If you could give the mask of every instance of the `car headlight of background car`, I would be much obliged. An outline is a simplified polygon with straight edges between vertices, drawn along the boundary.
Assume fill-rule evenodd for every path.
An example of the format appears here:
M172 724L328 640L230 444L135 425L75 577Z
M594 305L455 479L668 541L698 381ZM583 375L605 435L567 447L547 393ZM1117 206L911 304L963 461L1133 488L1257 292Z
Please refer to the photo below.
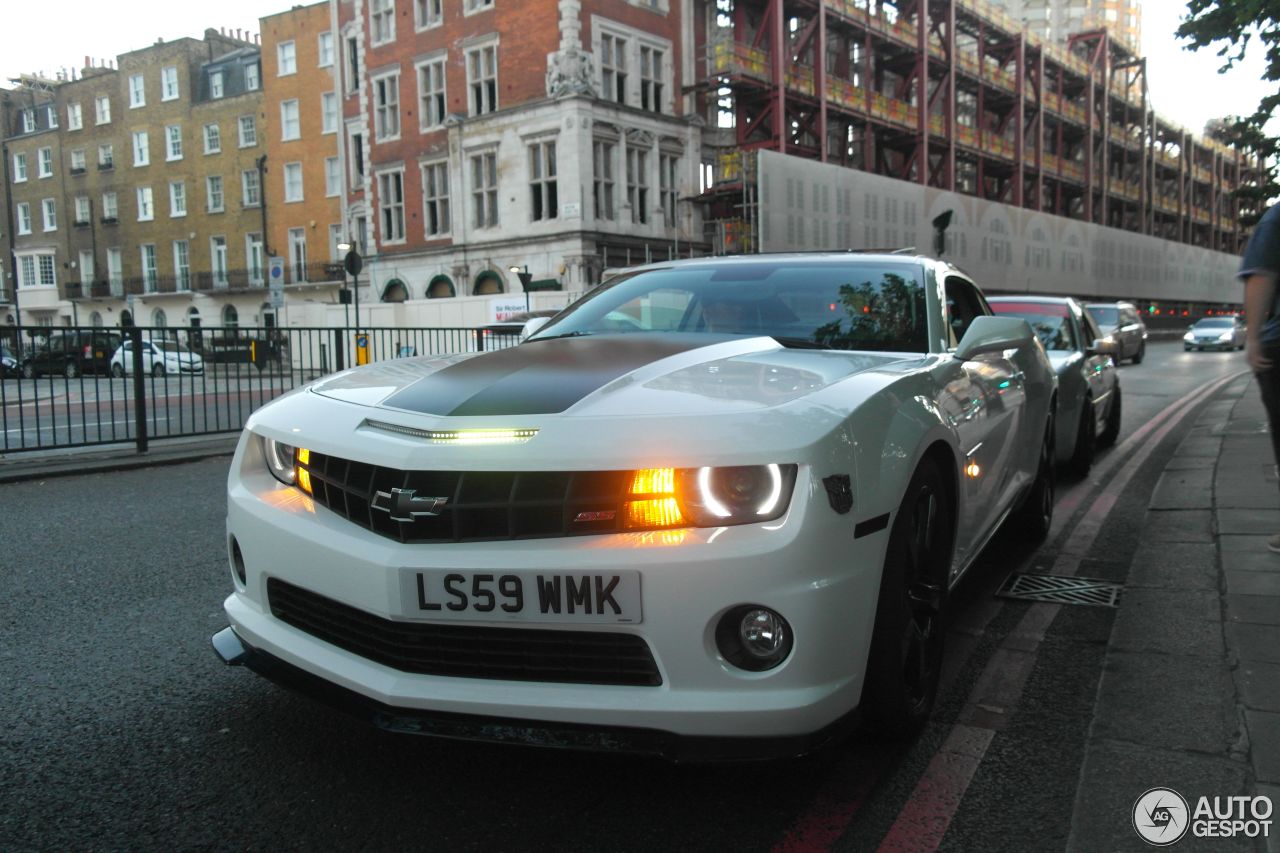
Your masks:
M1233 333L1229 331L1224 333L1219 336L1219 341L1224 342L1228 342L1233 340Z
M1189 331L1184 334L1183 340L1187 342L1193 342L1195 339L1194 333Z

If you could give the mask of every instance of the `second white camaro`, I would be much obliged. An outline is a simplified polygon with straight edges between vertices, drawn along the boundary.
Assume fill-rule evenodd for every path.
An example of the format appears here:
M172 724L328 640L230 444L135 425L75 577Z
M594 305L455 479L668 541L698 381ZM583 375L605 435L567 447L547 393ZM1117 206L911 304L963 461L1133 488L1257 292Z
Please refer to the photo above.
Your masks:
M1053 508L1054 372L1025 320L994 317L974 282L948 264L918 256L834 253L690 260L634 269L589 293L518 347L474 355L398 360L329 376L258 410L242 435L230 471L227 544L234 590L224 603L230 626L213 638L222 658L362 714L384 728L445 736L714 758L799 754L838 736L860 710L884 727L909 731L926 721L936 694L948 593L1001 524L1013 514L1032 537L1046 535Z

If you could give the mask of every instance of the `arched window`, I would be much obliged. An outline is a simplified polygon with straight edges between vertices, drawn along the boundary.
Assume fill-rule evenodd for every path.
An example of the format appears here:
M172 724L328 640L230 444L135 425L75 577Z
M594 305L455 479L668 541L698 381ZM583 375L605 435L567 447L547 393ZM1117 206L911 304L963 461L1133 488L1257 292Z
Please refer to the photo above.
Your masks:
M167 326L167 317L163 309L157 308L153 311L152 318L152 326L159 328L163 328Z
M120 317L120 323L122 327L132 326L134 322L132 314L128 309L122 311Z
M90 325L95 328L103 327L103 318L101 313L97 311L92 311L90 318Z
M188 325L194 328L201 326L201 316L198 308L193 306L188 309L187 314Z
M447 275L439 274L432 278L427 288L426 295L427 299L444 298L448 298L456 296L456 290L452 281Z
M223 325L230 328L234 328L238 327L238 313L234 305L229 304L224 307L222 314L222 321Z
M399 303L407 301L408 297L408 291L406 285L399 278L389 280L384 290L382 296L382 301L390 303Z
M485 270L476 277L472 295L485 295L500 294L505 291L503 280L497 273L491 270Z

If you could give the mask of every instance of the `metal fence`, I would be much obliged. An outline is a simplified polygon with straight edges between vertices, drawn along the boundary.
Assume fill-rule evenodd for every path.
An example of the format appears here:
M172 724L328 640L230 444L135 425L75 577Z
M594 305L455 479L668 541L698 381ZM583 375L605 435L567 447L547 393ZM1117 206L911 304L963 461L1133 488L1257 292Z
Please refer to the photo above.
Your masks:
M0 339L17 361L17 369L0 370L0 454L132 442L143 453L151 439L239 432L251 412L276 396L321 376L350 366L398 358L473 352L516 345L519 337L472 328L375 328L367 329L238 327L152 328L24 327L21 339Z

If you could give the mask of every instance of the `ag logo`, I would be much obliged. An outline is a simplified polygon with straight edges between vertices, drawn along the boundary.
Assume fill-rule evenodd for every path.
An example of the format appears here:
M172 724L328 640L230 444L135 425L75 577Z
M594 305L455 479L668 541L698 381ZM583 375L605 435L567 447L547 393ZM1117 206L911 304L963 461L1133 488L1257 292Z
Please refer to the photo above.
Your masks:
M1148 790L1134 803L1132 819L1134 829L1144 841L1154 846L1169 846L1180 840L1188 831L1190 815L1186 800L1172 789L1158 787Z

